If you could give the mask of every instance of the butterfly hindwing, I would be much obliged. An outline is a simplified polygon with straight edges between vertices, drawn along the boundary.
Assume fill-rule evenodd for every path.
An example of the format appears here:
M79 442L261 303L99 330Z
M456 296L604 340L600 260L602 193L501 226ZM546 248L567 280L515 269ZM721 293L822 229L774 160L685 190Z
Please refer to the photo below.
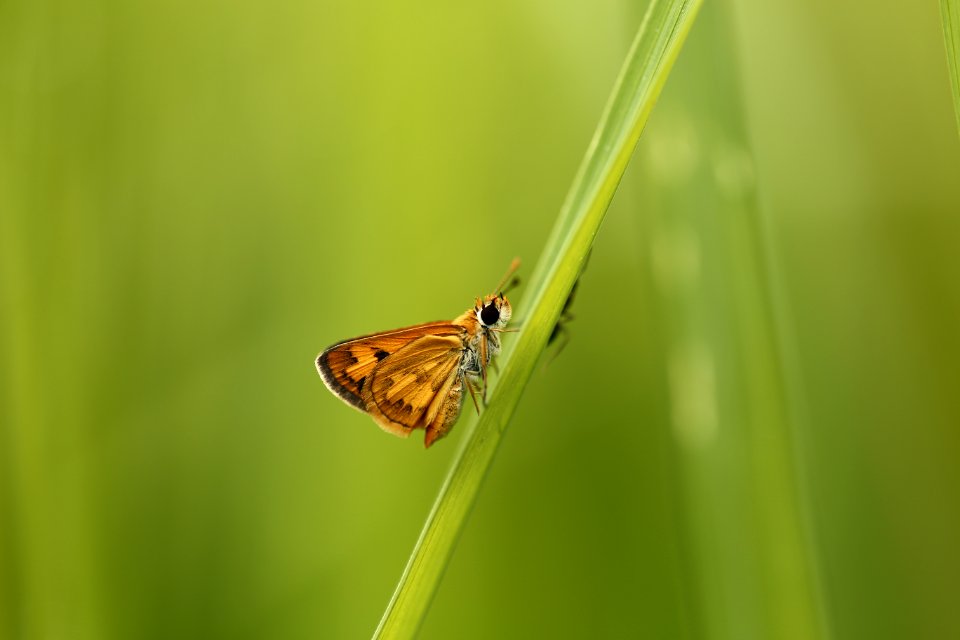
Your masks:
M364 393L364 397L369 397L383 416L391 421L409 428L425 427L434 418L459 371L459 366L464 346L462 337L429 335L414 340L381 363L373 370L369 388Z

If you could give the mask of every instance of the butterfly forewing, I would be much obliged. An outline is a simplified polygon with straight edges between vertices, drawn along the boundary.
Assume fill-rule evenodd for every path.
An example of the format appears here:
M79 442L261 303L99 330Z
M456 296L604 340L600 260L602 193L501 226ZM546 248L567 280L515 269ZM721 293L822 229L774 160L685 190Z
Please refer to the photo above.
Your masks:
M363 398L363 390L374 368L388 357L413 341L428 335L445 336L456 336L463 330L448 322L432 322L387 332L356 338L333 345L318 356L316 364L322 378L329 389L342 399L360 410L366 410L366 404Z

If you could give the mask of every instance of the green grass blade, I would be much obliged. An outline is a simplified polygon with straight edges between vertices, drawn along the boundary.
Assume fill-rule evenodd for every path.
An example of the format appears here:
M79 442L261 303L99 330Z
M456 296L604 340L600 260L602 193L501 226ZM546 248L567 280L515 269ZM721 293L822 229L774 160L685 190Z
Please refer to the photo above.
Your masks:
M949 71L958 130L960 134L960 0L941 0L940 4Z
M646 13L585 156L545 248L529 282L529 292L523 300L523 330L506 345L501 360L502 373L490 396L489 406L475 424L444 483L398 585L375 634L375 638L413 638L422 621L504 431L526 385L592 243L645 124L701 4L701 0L654 0Z

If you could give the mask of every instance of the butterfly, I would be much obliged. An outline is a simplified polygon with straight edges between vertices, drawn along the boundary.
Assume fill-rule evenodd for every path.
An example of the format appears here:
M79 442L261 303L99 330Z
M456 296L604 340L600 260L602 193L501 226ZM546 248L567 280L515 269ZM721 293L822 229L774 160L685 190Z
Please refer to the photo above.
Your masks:
M478 412L477 386L482 384L482 398L486 398L487 368L500 350L500 334L508 331L505 327L512 315L511 305L501 289L520 265L516 258L493 294L476 299L474 306L453 320L432 322L360 337L333 344L316 357L316 367L327 388L346 403L370 415L379 426L386 431L405 438L415 429L425 429L425 446L429 447L449 432L460 414L465 388L470 395Z

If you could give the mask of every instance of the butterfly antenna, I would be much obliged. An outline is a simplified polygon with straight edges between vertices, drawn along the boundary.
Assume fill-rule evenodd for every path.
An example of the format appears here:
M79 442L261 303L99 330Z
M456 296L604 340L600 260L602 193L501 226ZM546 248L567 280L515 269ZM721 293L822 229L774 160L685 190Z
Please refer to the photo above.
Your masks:
M521 283L521 280L519 276L514 276L507 284L500 289L499 293L504 294L508 292L513 289Z
M502 292L504 286L519 268L521 262L519 257L515 257L512 262L506 273L500 282L494 290L494 292ZM519 282L518 277L509 283L512 286Z

